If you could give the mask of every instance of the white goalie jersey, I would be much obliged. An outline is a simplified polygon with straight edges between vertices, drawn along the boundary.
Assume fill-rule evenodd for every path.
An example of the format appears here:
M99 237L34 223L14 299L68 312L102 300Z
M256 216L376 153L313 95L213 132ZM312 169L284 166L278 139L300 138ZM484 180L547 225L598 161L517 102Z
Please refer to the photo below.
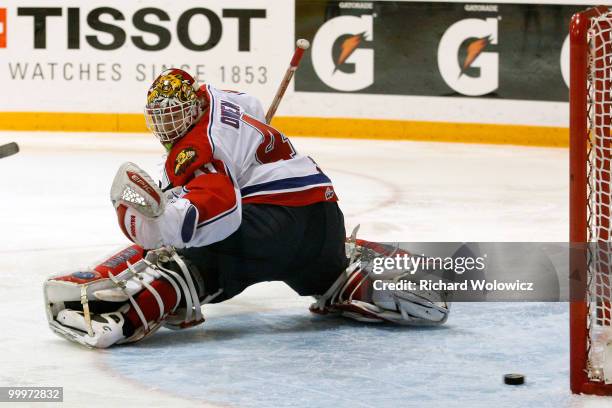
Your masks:
M179 247L203 246L222 240L238 229L241 222L241 205L246 204L267 204L289 206L304 206L324 201L338 201L331 181L310 157L299 154L286 136L266 123L261 103L255 98L246 94L216 89L207 84L201 88L208 102L208 107L196 125L182 138L173 145L166 159L161 182L162 191L171 193L167 213L172 215L172 222L163 222L161 234L173 237L164 240L163 244ZM125 218L119 222L128 237L137 242L130 232L138 233L138 227Z

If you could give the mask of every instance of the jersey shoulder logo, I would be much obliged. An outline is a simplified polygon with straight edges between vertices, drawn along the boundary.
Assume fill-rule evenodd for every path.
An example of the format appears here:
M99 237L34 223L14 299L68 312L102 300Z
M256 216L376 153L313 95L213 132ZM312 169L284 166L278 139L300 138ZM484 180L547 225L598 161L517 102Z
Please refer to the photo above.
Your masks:
M175 162L174 172L176 176L183 174L187 169L197 158L197 154L196 150L192 147L187 147L180 151L176 157Z

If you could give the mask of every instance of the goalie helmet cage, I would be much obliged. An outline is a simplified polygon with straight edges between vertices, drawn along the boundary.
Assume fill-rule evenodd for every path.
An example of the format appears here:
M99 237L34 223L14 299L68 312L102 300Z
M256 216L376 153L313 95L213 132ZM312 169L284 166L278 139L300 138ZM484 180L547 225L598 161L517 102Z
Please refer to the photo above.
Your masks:
M572 392L601 395L612 395L612 278L611 205L612 138L611 134L612 82L612 10L607 7L599 6L573 15L570 26L570 239L571 245L570 260L570 383ZM597 244L584 245L593 242Z

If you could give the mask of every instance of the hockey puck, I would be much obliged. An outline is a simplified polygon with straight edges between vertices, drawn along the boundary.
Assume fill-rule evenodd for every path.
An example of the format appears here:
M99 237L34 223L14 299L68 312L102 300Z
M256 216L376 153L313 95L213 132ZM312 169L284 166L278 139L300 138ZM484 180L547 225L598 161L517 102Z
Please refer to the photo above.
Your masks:
M504 383L508 385L520 385L524 384L525 380L525 376L521 374L517 374L513 373L514 374L508 374L504 375Z
M17 143L15 142L11 142L6 144L0 145L0 158L2 158L10 156L19 152L19 147Z

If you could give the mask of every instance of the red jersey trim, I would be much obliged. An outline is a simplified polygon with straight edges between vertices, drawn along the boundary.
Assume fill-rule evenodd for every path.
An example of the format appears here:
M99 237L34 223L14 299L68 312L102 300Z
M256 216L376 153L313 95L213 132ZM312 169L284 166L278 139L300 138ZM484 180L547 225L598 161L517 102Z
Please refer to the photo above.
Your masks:
M212 173L210 174L201 174L188 183L184 188L187 193L183 198L189 200L199 211L198 227L205 223L207 224L221 217L227 213L234 211L237 207L237 198L233 183L229 177L221 173Z
M337 202L338 199L332 186L320 186L301 191L280 193L263 194L255 196L247 197L242 200L243 204L265 204L280 205L292 207L304 206L321 202Z

